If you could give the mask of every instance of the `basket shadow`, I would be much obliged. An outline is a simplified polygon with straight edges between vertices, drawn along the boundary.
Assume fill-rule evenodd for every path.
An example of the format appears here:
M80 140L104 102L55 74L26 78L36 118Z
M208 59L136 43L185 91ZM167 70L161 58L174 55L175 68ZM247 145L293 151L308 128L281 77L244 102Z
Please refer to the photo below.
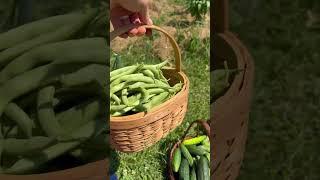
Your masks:
M114 175L116 171L117 171L120 164L120 159L118 155L115 150L111 150L110 153L110 160L109 167L109 171L110 177L113 173Z

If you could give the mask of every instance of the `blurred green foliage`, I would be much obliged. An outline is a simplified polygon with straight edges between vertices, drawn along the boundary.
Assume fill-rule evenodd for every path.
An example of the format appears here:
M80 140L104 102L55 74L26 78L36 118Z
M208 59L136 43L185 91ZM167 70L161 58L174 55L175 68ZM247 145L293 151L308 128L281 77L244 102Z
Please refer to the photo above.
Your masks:
M320 147L320 113L319 109L320 99L320 33L319 24L320 0L272 0L266 1L246 0L240 1L230 0L231 10L231 28L249 49L255 59L256 71L255 89L249 125L249 133L244 163L239 180L315 180L320 179L320 158L318 154Z

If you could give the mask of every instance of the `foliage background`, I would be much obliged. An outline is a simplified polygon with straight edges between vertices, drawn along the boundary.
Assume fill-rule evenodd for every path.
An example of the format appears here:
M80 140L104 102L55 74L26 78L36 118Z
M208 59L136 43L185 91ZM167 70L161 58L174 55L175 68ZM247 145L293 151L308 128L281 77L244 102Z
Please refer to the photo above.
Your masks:
M255 91L249 125L249 134L244 163L239 180L315 180L320 179L320 157L318 153L320 148L320 113L319 109L320 99L320 50L320 25L319 21L320 1L316 0L274 0L264 1L246 0L240 1L230 0L231 8L231 28L240 38L249 49L255 59L256 71Z

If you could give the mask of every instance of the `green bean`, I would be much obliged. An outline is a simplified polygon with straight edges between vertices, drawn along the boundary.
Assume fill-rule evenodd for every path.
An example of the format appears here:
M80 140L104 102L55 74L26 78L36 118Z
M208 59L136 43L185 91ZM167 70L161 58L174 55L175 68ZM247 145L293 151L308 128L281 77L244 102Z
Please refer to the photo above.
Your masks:
M135 106L139 104L139 99L141 98L141 93L138 93L129 97L128 98L128 103L129 105L127 106ZM135 103L137 103L138 101L138 104Z
M126 105L130 104L128 102L128 98L127 97L128 93L127 89L123 89L122 92L122 97L121 95L122 102Z
M4 111L4 114L9 118L16 123L26 136L26 137L30 138L32 135L32 128L34 127L34 123L33 122L27 114L18 106L14 103L9 103Z
M124 105L111 105L110 108L111 111L120 111L128 106Z
M157 79L155 79L155 84L157 84L161 86L171 87L170 86L169 84Z
M143 69L143 74L146 76L153 78L155 78L155 76L152 71L151 71L147 69L145 69L144 71Z
M102 64L108 64L104 58L108 56L108 52L104 49L106 49L106 43L104 38L84 38L86 39L63 41L64 42L53 43L35 48L24 54L18 57L8 64L0 73L0 83L5 81L13 77L38 66L40 64L54 62L54 64L62 64L79 62L80 63L86 63L88 62Z
M77 106L71 108L57 115L57 118L59 122L63 128L65 132L69 132L76 128L77 128L86 123L90 120L94 119L102 109L102 103L98 100L93 99L81 104Z
M134 66L129 66L114 70L115 71L110 72L110 77L114 77L122 73L130 70L131 69L135 68L137 65L132 65Z
M169 85L168 81L165 76L164 76L162 71L160 70L159 72L160 76L160 80L168 85Z
M26 157L17 161L16 163L9 168L2 171L6 174L23 174L34 170L38 168L45 163L71 150L75 148L85 141L86 140L94 135L95 131L100 128L106 125L105 121L99 120L101 121L90 121L78 129L71 132L72 136L78 137L82 137L81 140L70 142L65 142L56 144L45 149L38 154L40 155L35 155L31 157Z
M121 104L121 101L119 97L114 94L111 94L110 96L117 104Z
M146 102L149 95L149 93L145 88L141 87L140 89L139 87L139 90L141 93L143 97L142 102Z
M58 137L60 136L62 132L62 128L61 126L55 117L55 113L53 109L53 101L55 90L54 86L49 86L44 88L39 91L37 100L38 116L39 121L41 126L46 134L50 137Z
M123 109L115 112L111 115L114 116L117 117L115 116L120 116L133 109L135 107L127 107Z
M116 85L112 87L110 86L111 87L110 92L110 94L116 93L116 92L120 91L126 87L128 83L124 82L121 83Z
M11 48L7 49L0 53L0 67L4 66L14 58L35 47L43 44L61 41L66 39L70 37L80 30L83 26L87 24L96 13L97 12L91 12L90 14L86 15L84 15L77 20L72 23L63 26L57 30L55 28L52 32L43 34L33 39L31 39Z
M178 83L174 85L172 89L171 89L168 91L174 94L178 93L182 88L183 87L183 83Z
M138 66L134 66L126 71L114 76L110 76L110 82L112 82L117 79L125 75L129 75L134 73L138 71L138 70L142 68L143 65L136 65Z
M157 83L153 84L148 84L141 82L137 82L133 84L128 86L129 90L137 89L138 88L142 87L146 89L151 88L161 88L166 89L171 88L170 86L162 83L161 84Z
M168 92L164 92L156 96L152 97L152 99L147 103L142 106L147 110L148 113L151 109L152 108L159 105L159 104L163 103L164 100L168 97L169 93Z
M144 76L142 73L137 73L139 74L133 74L121 76L121 77L111 83L110 86L112 87L116 85L121 83L122 82L141 82L150 83L154 83L154 80L152 78Z
M241 71L242 70L234 69L230 69L232 70L226 69L217 69L219 70L212 71L210 75L211 77L211 81L213 82L211 87L210 88L213 95L212 96L213 100L214 99L221 95L230 85L229 80L229 76L230 76L237 73Z
M1 34L0 35L0 50L6 49L16 45L24 42L40 35L46 33L66 24L69 24L79 20L79 17L81 20L81 15L78 13L69 13L71 14L59 15L50 17L45 19L41 19L24 25L18 27Z
M165 89L159 88L152 88L147 90L149 94L159 94L166 91Z
M163 62L156 65L155 65L158 69L162 69L166 64L168 64L169 61L167 60L165 61L163 61Z
M43 149L54 142L55 140L56 139L42 136L36 136L29 139L22 139L10 138L3 140L3 152L10 155L24 155L26 154L35 152Z
M60 81L62 83L63 87L67 87L80 85L89 83L94 81L99 83L102 87L105 82L105 78L107 75L107 65L91 64L89 65L84 67L77 71L76 72L64 75L61 76Z
M156 66L152 65L146 65L141 69L146 70L148 70L152 72L154 76L154 78L159 79L160 77L159 70Z
M151 94L147 97L147 101L153 97L157 95L158 94Z
M16 98L26 94L46 85L58 81L57 77L58 77L62 74L74 71L77 68L82 65L76 65L62 66L58 65L48 64L32 70L15 77L15 78L9 80L0 86L0 116L1 116L5 108L9 102Z
M163 62L155 65L144 65L143 69L148 70L150 70L154 75L156 79L160 79L161 77L161 73L160 75L161 70L168 62L167 60Z

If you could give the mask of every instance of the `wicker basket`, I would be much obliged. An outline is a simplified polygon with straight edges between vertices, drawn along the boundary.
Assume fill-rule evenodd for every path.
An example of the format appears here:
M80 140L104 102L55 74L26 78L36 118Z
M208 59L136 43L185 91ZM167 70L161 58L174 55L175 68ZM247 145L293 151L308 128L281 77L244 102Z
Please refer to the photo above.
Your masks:
M159 31L165 34L169 39L175 53L175 68L169 68L164 70L164 76L170 80L169 83L174 84L180 82L184 83L182 90L173 97L164 103L154 108L146 114L143 112L132 115L117 117L110 117L110 130L112 146L117 150L123 152L138 152L154 144L164 137L171 131L181 124L185 116L187 109L189 89L189 81L185 73L181 72L181 54L178 45L172 36L162 29L156 26L145 26L146 28ZM111 40L127 31L135 26L130 25L120 30L114 31L110 34Z
M187 136L190 129L196 125L199 125L203 127L205 134L209 136L210 142L211 142L210 133L210 126L206 121L202 120L198 120L193 122L192 123L188 128L185 133L182 139L175 144L174 145L171 150L169 156L168 166L169 176L170 180L176 180L178 179L174 174L172 170L172 164L174 152L179 146L181 142L185 139L188 139L193 137ZM212 159L212 155L210 158ZM212 143L210 143L210 144L211 145Z
M213 66L217 66L226 59L231 68L235 68L244 69L244 71L235 76L230 88L225 95L219 98L215 103L211 105L211 117L213 130L211 136L213 139L213 160L211 166L211 177L216 180L235 180L239 174L240 169L244 155L247 136L249 115L250 109L250 104L252 93L254 73L254 67L253 60L247 49L234 34L228 31L228 16L227 11L228 5L226 0L215 1L214 10L215 33L213 38L215 39L214 44L214 51L215 49Z
M57 171L46 173L39 174L21 175L8 175L0 174L0 179L3 180L106 180L109 176L109 161L110 160L106 159L102 160L77 167L64 170Z

